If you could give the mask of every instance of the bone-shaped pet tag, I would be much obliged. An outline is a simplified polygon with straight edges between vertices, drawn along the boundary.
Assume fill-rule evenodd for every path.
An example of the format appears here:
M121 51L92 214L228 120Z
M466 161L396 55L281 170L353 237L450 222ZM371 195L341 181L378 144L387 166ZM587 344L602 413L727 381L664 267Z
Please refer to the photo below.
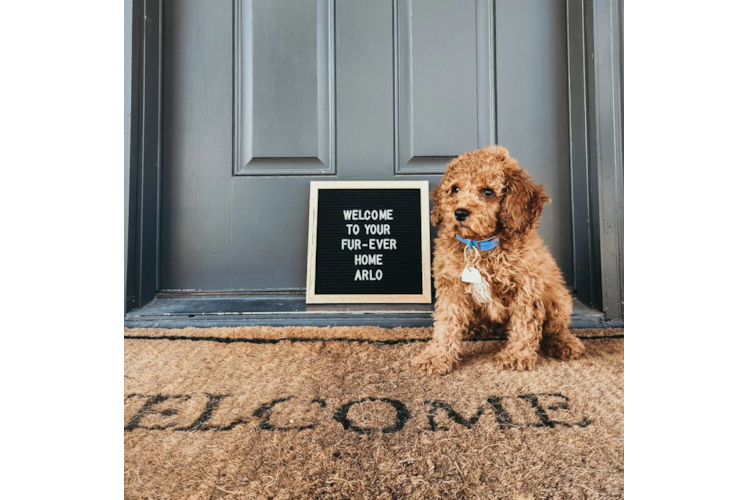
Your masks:
M482 277L479 271L475 267L469 266L463 270L461 277L462 281L467 283L480 284L482 281Z

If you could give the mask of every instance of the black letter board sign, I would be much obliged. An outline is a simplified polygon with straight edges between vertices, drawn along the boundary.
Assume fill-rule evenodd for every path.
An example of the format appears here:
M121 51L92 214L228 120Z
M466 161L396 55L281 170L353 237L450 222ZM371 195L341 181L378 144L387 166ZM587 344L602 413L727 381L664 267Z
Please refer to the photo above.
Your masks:
M307 270L307 303L429 303L431 299L430 272L430 244L428 218L428 181L312 181L310 186L309 243Z

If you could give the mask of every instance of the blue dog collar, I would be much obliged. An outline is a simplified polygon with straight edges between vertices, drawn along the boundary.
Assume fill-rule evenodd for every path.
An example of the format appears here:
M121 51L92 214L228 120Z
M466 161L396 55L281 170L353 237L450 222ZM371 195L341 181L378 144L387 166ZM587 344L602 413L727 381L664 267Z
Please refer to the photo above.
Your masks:
M490 250L494 248L499 245L498 237L495 236L491 238L485 240L479 241L461 238L459 235L455 235L458 240L468 245L467 249L468 248L475 248L481 251L486 251Z

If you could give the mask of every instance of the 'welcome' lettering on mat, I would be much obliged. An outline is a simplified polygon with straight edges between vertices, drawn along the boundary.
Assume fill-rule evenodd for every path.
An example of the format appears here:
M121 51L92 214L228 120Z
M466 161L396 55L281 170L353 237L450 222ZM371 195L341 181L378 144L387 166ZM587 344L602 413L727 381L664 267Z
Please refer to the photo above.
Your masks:
M408 405L399 400L387 398L363 398L336 405L329 405L325 399L319 398L312 399L289 396L260 404L249 416L238 416L233 412L222 411L231 406L232 395L204 393L204 396L155 394L128 394L125 399L127 422L124 429L128 432L139 430L164 430L188 432L229 431L245 424L269 431L300 431L317 428L326 420L340 424L342 430L363 434L378 433L394 433L402 431L414 415L413 411L424 411L429 431L445 431L458 426L471 429L478 424L484 414L497 430L519 428L588 427L591 423L590 418L570 419L569 398L559 393L532 393L509 396L490 397L469 415L464 415L454 409L453 405L445 401L434 399ZM367 405L368 420L379 424L374 426L359 420L362 413L360 405Z

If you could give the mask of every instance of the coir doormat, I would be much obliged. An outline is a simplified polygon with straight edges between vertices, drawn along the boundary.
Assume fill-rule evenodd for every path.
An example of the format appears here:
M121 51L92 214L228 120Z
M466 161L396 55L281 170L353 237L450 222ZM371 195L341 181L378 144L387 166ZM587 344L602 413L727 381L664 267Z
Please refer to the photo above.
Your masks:
M502 341L480 339L466 342L463 360L452 374L432 378L415 372L408 363L430 336L430 329L332 328L257 328L163 330L125 329L124 429L125 449L124 498L178 499L225 498L429 498L614 498L623 496L623 330L583 330L574 332L585 338L586 356L570 362L542 358L533 372L499 372L491 362L491 354L501 347Z

